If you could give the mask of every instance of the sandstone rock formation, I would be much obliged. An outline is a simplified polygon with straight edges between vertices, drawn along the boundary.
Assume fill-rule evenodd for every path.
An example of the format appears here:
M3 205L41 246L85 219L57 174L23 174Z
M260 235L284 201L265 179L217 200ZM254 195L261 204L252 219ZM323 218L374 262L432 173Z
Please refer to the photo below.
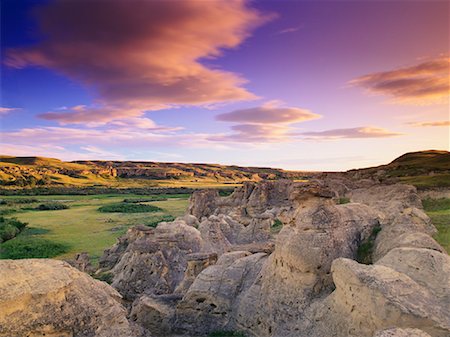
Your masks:
M216 191L201 191L193 193L188 213L172 222L162 222L155 228L139 226L130 229L101 259L99 273L111 273L113 286L124 297L129 314L125 327L130 330L135 323L151 336L205 336L216 330L242 331L247 337L351 337L394 336L441 337L450 335L450 257L431 236L436 230L424 212L415 187L397 184L381 185L374 179L354 180L342 175L333 175L305 183L286 181L247 183L227 197L220 197ZM374 264L362 264L355 261L368 261Z
M0 260L0 336L8 337L15 336L100 336L108 337L139 336L140 332L131 326L126 317L126 309L120 304L121 298L120 294L106 283L94 280L86 274L79 271L62 261L42 259L30 259L28 260Z

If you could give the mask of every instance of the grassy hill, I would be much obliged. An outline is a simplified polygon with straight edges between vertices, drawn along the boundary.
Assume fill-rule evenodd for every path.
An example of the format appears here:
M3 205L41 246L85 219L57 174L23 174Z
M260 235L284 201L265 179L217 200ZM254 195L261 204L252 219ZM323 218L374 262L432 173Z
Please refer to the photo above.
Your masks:
M397 158L388 164L375 167L357 170L352 170L348 171L349 174L359 178L377 177L381 180L394 180L414 185L420 188L435 187L450 187L450 152L446 151L432 150L407 153Z
M129 161L86 161L66 162L53 158L0 156L0 186L7 189L43 187L109 187L122 188L145 187L177 187L181 186L192 187L225 186L246 181L253 181L283 179L301 179L309 174L305 172L287 171L279 169L256 167L229 166L214 164L164 163L159 162Z

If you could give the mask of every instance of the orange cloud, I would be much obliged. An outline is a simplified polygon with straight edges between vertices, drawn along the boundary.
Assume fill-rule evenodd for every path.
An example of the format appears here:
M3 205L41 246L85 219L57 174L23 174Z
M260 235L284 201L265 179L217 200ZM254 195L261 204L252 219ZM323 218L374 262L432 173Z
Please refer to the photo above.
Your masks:
M450 121L436 121L432 122L425 122L407 123L415 127L435 127L446 126L450 126Z
M172 1L139 1L132 4L122 0L107 1L56 1L40 8L36 13L44 41L32 47L11 49L7 53L6 65L17 68L34 66L50 68L92 88L98 95L97 104L102 107L81 111L74 111L43 114L43 118L57 120L67 123L74 121L91 121L97 117L102 120L114 119L120 116L140 116L137 111L152 110L177 104L197 105L254 99L255 95L243 88L246 80L237 74L223 70L209 67L201 63L200 59L220 57L223 49L238 47L256 27L271 19L272 15L265 15L249 7L247 0L209 1L186 0L176 2L176 7Z
M373 73L359 77L349 82L352 85L356 85L366 88L370 93L385 95L393 97L393 101L398 103L415 104L430 104L447 102L450 92L450 81L449 77L450 65L450 58L446 57L441 57L409 67L401 68L396 70L383 72Z
M334 139L357 138L383 138L403 135L400 133L392 132L383 128L374 127L370 126L364 127L349 128L337 129L333 129L324 131L314 132L305 132L298 135L307 136L313 139Z

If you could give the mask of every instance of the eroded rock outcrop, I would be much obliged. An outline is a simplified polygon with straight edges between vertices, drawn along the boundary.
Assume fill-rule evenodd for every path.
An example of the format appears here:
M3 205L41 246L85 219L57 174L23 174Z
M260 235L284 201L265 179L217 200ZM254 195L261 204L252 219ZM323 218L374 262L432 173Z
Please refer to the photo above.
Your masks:
M332 272L336 289L325 301L315 315L316 324L311 327L310 335L317 336L325 335L330 336L371 336L377 331L393 327L406 328L417 328L426 332L432 336L448 336L450 329L450 312L428 288L421 285L405 274L383 265L362 265L350 259L338 259L333 262Z
M450 335L450 257L432 237L436 230L424 212L415 187L397 184L381 186L375 179L351 180L344 175L332 176L306 183L283 181L244 184L228 197L220 197L216 191L200 191L193 194L188 213L172 222L162 222L155 228L140 226L132 227L101 259L99 273L111 273L113 287L124 297L128 312L128 322L116 291L101 282L100 291L92 298L109 305L105 322L112 325L110 336L119 331L121 336L138 336L142 331L134 330L136 324L151 336L205 336L216 330L237 330L250 337L339 337L424 336L441 337ZM103 336L103 316L94 314L97 307L86 301L87 312L94 317L79 329L97 327L93 335ZM83 274L87 279L76 276L74 293L81 298L92 283L96 290L98 282ZM65 328L58 325L56 331L64 336ZM356 259L375 263L368 265L357 263ZM369 255L369 259L361 259L362 251ZM74 308L85 300L75 300ZM364 245L371 245L370 249L360 250ZM67 320L69 326L79 323Z
M113 261L117 261L109 271L113 275L112 286L122 294L126 300L132 301L143 294L168 294L173 292L182 280L188 263L188 254L199 252L203 243L198 230L180 219L170 223L161 222L155 229L141 226L130 229L126 237L110 250L111 257L107 251L102 261L108 261L110 267ZM116 253L123 250L122 254Z
M107 337L140 336L140 331L130 325L126 317L126 311L121 302L121 295L107 284L96 280L61 261L45 259L29 259L25 260L0 260L0 336L8 337L15 336L98 336Z

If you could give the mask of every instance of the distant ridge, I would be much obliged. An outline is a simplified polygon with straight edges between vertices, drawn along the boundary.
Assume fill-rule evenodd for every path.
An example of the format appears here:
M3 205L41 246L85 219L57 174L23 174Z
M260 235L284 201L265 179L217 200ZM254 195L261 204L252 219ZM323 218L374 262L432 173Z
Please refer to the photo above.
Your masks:
M55 158L0 156L0 185L7 188L21 188L45 186L81 187L94 186L135 187L144 186L206 184L226 184L241 183L245 181L254 181L284 179L303 179L309 172L292 171L263 167L248 167L220 165L219 164L150 162L144 161L81 161L65 162Z
M300 180L318 176L321 172L295 171L289 171L275 168L196 163L179 163L140 161L112 161L90 160L65 162L55 158L0 156L0 187L6 188L59 187L113 187L117 188L162 187L202 187L237 184L247 181L253 181L287 179ZM407 153L397 158L388 164L364 169L349 170L346 174L358 178L376 178L383 181L399 181L412 184L419 187L450 186L450 152L439 150L427 150Z

